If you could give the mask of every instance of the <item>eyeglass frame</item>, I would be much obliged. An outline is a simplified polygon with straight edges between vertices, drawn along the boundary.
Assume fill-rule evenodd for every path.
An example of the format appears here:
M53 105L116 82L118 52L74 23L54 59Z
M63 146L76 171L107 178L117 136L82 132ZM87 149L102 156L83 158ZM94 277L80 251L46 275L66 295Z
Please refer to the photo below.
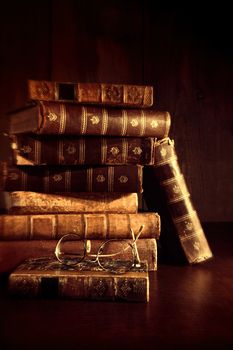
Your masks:
M79 235L74 233L69 233L61 237L58 241L55 248L54 253L58 261L62 264L69 266L76 266L82 263L83 260L94 263L98 263L98 265L101 269L106 271L110 271L114 273L119 273L119 271L115 271L110 269L105 268L101 263L99 259L104 246L110 242L118 241L119 242L127 242L129 248L125 248L114 254L109 254L105 256L110 257L120 253L120 252L130 248L132 249L132 256L133 256L131 268L129 270L135 267L139 268L141 265L140 257L138 251L137 242L145 225L141 225L136 235L135 235L134 231L130 226L130 231L132 238L132 242L128 239L114 238L103 241L100 245L98 249L97 254L89 254L91 250L91 241L88 239L83 239L83 254L82 258L78 261L72 263L70 260L61 260L60 255L64 254L60 248L61 244L68 236L72 236L79 237ZM87 255L90 257L95 258L95 260L84 260ZM123 271L120 273L124 273L127 271Z

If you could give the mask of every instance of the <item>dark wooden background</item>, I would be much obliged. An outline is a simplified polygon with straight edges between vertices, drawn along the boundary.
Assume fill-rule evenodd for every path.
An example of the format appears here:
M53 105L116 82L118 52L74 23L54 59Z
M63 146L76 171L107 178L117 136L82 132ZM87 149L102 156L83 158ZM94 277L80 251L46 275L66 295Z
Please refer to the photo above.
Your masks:
M232 143L233 121L233 105L232 101L233 83L233 47L231 33L231 11L224 3L207 5L190 2L182 6L167 4L163 1L121 0L102 0L90 1L84 0L28 1L23 0L16 2L9 1L1 4L0 21L0 102L1 124L4 128L6 121L5 112L24 105L27 101L26 82L28 78L68 81L152 84L155 90L155 103L158 108L170 111L172 118L171 138L174 138L182 170L184 174L195 205L202 221L232 221L233 209L232 205L233 191L232 181L233 165L233 147ZM1 141L1 156L7 156L7 144L3 135Z

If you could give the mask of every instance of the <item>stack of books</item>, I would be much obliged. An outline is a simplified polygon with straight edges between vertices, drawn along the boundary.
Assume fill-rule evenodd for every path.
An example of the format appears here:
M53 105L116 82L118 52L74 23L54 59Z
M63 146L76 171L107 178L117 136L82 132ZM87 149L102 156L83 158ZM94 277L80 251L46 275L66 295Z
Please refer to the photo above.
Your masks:
M160 215L155 212L138 212L138 194L143 192L143 166L155 166L158 142L168 137L170 126L170 113L153 109L153 88L149 86L106 84L63 83L40 81L29 81L29 96L33 103L10 114L9 135L12 152L12 164L2 162L0 166L1 181L0 188L6 192L8 213L0 216L0 252L2 269L11 269L26 258L33 259L17 269L10 277L12 289L25 294L39 294L51 284L52 278L56 273L55 291L60 295L80 298L148 301L149 283L147 271L155 271L157 267L157 247L156 242L160 234ZM138 253L143 263L126 274L118 275L93 269L90 265L86 266L84 276L80 273L80 265L60 271L60 277L57 282L58 261L46 260L45 256L53 253L58 240L68 234L77 234L80 240L89 240L92 254L96 254L103 241L112 239L113 250L119 251L119 242L123 239L132 242L131 232L137 232L143 227L140 237L137 241ZM82 283L77 281L82 276ZM38 270L43 271L39 277Z

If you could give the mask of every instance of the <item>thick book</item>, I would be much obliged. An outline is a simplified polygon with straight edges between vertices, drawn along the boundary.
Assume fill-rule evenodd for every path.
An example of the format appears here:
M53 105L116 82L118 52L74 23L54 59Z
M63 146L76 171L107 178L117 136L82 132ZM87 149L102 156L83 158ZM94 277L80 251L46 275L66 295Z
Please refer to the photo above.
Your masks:
M63 235L68 234L76 233L80 239L99 239L122 238L131 238L130 227L136 233L143 224L144 227L140 237L143 238L154 238L158 239L160 234L160 217L157 213L149 212L145 213L127 214L118 214L102 213L98 214L94 213L86 214L38 214L16 215L4 214L6 215L0 215L0 240L32 240L55 239L60 239Z
M212 257L212 253L203 230L197 213L192 203L190 194L188 190L184 176L181 172L174 144L174 142L168 138L156 142L155 149L155 165L147 168L153 172L153 175L159 183L164 197L166 201L168 208L180 242L187 260L191 264L202 262ZM148 190L150 191L151 186Z
M99 83L89 83L67 82L62 82L38 80L28 80L28 95L29 99L34 100L54 101L65 102L70 102L82 104L108 105L114 106L143 107L149 107L153 105L153 87L146 85L113 84Z
M148 270L146 262L142 262L140 267L134 267L129 271L123 274L119 274L102 270L97 266L92 264L84 263L72 267L60 264L57 260L49 258L44 257L36 259L30 259L21 264L10 274L8 284L10 294L15 296L28 297L60 297L82 299L90 300L113 301L149 302L149 279Z
M21 166L11 165L6 162L0 162L0 189L4 191L32 191L46 193L69 192L116 192L131 193L135 192L140 193L143 191L142 184L142 166L138 165L92 166L38 166Z
M52 137L37 135L20 134L11 137L11 146L13 153L13 158L14 164L21 165L109 165L120 165L133 164L150 165L154 163L154 139L150 138L100 137L72 137L62 136L58 137L54 136Z
M102 213L106 212L111 213L137 213L138 209L138 193L100 192L93 193L89 192L51 194L27 191L13 191L4 193L5 201L5 209L8 214L34 214L67 213Z
M32 241L0 241L0 274L8 274L26 259L33 258L38 258L44 256L50 256L54 255L55 248L58 240L42 240ZM149 271L157 271L157 244L156 239L152 238L141 238L137 240L137 245L139 256L142 261L147 261ZM100 246L103 242L102 240L91 240L90 243L91 248L90 250L90 254L97 254L98 250ZM75 242L67 242L68 248L72 251L80 251L80 248L84 246L82 241L77 241ZM113 240L111 243L111 247L112 251L119 251L121 244L118 240ZM127 240L127 242L131 243L131 240Z
M37 134L56 135L71 135L116 136L121 137L125 136L136 137L154 137L159 139L168 136L171 121L170 114L165 111L158 111L154 109L134 109L104 108L72 104L68 103L46 102L39 101L39 102L13 112L9 113L9 128L8 132L12 134L33 132Z

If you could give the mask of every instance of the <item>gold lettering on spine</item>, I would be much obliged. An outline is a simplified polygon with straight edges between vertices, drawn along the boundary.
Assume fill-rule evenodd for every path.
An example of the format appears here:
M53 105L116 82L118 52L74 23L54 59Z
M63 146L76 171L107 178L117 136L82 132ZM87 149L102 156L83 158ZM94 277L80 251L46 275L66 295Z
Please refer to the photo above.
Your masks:
M55 82L53 85L55 96L54 97L56 101L59 100L59 84Z
M106 109L102 109L102 124L101 135L105 135L107 133L108 125L108 113Z
M178 198L168 200L169 205L170 204L178 202L185 199L186 198L190 197L190 194L188 193L184 194L181 194L183 195L176 197Z
M104 100L104 92L105 84L101 84L100 86L101 92L101 101L103 104Z
M65 182L65 188L66 192L70 192L71 190L71 171L69 170L67 170L66 169L64 178Z
M35 162L36 164L40 164L41 162L41 142L40 142L37 140L35 140Z
M203 229L201 228L197 230L196 231L190 234L186 234L185 236L180 236L180 240L183 241L193 238L195 238L195 237L203 234Z
M166 164L172 163L172 162L177 160L177 156L173 156L163 161L157 162L156 163L154 166L155 168L161 166L162 166Z
M64 144L62 140L58 140L58 164L62 164L64 159L63 150Z
M84 164L85 160L85 140L84 138L80 138L79 141L79 155L78 164Z
M108 232L108 228L107 219L106 217L109 215L107 214L108 215L104 215L102 216L103 220L103 224L104 228L103 232L104 230L103 234L103 238L106 239L107 239Z
M87 188L88 192L92 192L92 188L93 174L93 170L94 169L90 168L88 169L87 170Z
M66 126L66 109L64 104L60 104L60 119L59 130L59 134L64 134Z
M102 164L106 163L107 159L107 142L106 138L102 138L101 141L101 164Z
M86 134L87 128L87 112L86 107L82 107L81 118L81 132L82 136L84 134Z
M139 136L144 136L145 132L146 123L146 119L145 114L143 110L141 110L141 123L140 127Z
M126 135L127 131L128 117L127 112L124 108L122 111L122 127L121 136L122 136Z
M127 163L128 157L128 140L124 138L123 140L122 138L122 161L123 163Z
M196 211L193 211L189 213L184 215L177 218L175 218L173 219L174 223L179 223L184 221L190 218L194 218L192 217L196 216Z
M169 132L171 123L171 120L169 112L165 112L165 119L164 123L165 125L164 138L168 137Z
M108 190L109 192L113 192L114 188L114 167L110 166L108 168Z
M123 85L123 102L126 103L128 102L127 97L127 90L125 85Z

